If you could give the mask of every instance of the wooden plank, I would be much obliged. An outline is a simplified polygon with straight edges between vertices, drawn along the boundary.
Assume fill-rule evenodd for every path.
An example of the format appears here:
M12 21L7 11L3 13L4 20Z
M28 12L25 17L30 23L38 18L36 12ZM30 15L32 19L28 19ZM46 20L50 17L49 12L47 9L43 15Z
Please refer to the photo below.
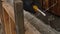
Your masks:
M15 27L15 21L14 21L14 10L12 6L5 2L2 3L3 4L3 7L5 10L4 10L4 15L3 16L4 16L4 27L5 27L5 32L6 32L6 34L16 34L16 30L15 29L16 27ZM6 19L9 18L8 20ZM6 18L6 17L8 17ZM8 9L8 10L7 10ZM6 15L7 15L7 16ZM8 22L8 23L7 23ZM8 28L8 29L7 28Z
M2 34L6 33L4 32L3 23L4 22L3 19L3 11L2 4L2 0L0 0L0 25L2 30L1 33Z
M0 18L2 15L2 4L1 0L0 1Z
M10 31L9 22L9 18L8 14L4 11L3 16L4 21L3 25L4 23L5 34L11 34Z
M17 28L16 26L17 30L17 34L25 34L24 29L24 22L23 11L23 5L22 1L14 1L14 11L15 17L15 21Z
M43 5L42 5L44 9L45 9L49 8L49 3L48 5L49 1L48 3L49 0L43 0L43 4L42 2Z
M3 7L8 14L10 18L11 16L11 18L15 23L14 14L14 10L12 6L5 2L1 3L3 4ZM7 11L7 9L8 9L8 10Z
M10 33L12 34L16 34L16 26L13 20L9 17L9 21Z
M28 20L25 18L24 19L24 24L25 30L25 34L41 34L34 26L30 24Z
M16 29L14 21L9 17L8 13L4 10L3 14L4 24L3 22L4 26L5 34L16 34L16 30L14 29Z
M51 12L58 16L60 16L60 0L49 0L49 6L50 6L54 4L55 4L50 10Z
M49 8L49 3L48 5L49 1L48 3L49 0L45 0L45 5L42 6L45 6L45 9Z
M38 19L34 16L28 12L26 12L28 11L24 12L24 16L30 23L31 24L40 32L43 34L58 34L60 32L58 32L52 28L48 25L47 25L42 21Z
M14 10L12 10L13 7L7 3L3 3L3 7L6 11L8 13L9 17L14 18L13 12L14 13ZM27 23L25 24L26 25L25 28L27 27L27 28L29 28L28 30L26 30L25 34L35 34L35 33L38 33L34 31L32 29L34 29L34 28L29 27L31 25L27 24ZM14 25L13 24L11 28L13 28ZM8 6L8 8L6 8ZM14 19L12 21L14 21ZM10 16L13 16L13 17ZM9 8L10 8L10 9ZM8 10L7 10L8 9ZM10 11L10 12L9 11ZM12 12L12 13L11 12ZM12 15L11 14L12 14ZM25 21L26 22L26 21ZM28 26L28 27L27 26ZM31 29L30 28L31 28ZM14 31L13 31L14 32ZM32 31L33 31L33 32Z

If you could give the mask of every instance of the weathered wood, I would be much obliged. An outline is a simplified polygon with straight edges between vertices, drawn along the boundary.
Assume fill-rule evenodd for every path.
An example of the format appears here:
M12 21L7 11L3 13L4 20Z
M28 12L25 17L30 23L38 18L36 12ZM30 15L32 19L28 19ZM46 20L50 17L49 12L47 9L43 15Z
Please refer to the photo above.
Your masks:
M6 11L10 18L11 17L11 20L14 21L14 10L13 10L13 7L7 3L3 3L3 7ZM28 30L25 31L25 34L36 34L37 33L37 34L40 34L34 30L35 29L34 27L33 28L31 27L32 26L26 23L27 22L26 20L24 22L25 23L25 28L29 28ZM13 26L16 27L13 25L11 28L13 28ZM7 6L9 7L7 8ZM7 9L9 9L7 10ZM27 26L29 26L27 27ZM10 9L9 8L10 8ZM12 14L12 15L11 14ZM31 29L30 29L31 28ZM14 30L14 29L13 29ZM13 32L14 32L14 31Z
M4 24L3 22L5 33L6 34L16 34L16 32L15 27L16 29L14 21L12 20L11 19L6 11L4 9L3 16Z
M25 30L25 34L41 34L34 26L30 24L28 20L25 18L24 19L24 24Z
M30 23L31 24L40 32L43 34L59 34L56 30L52 29L49 25L44 24L44 22L43 22L32 15L28 12L24 12L24 16Z
M11 16L11 18L15 23L14 15L14 11L13 7L9 4L5 2L1 3L3 4L3 7L8 14L10 18ZM8 10L7 11L7 9L8 9Z
M23 12L23 5L22 1L14 1L14 11L15 17L15 21L17 28L16 26L17 30L17 34L25 34L24 29L24 19L23 15L24 17Z
M9 17L9 21L10 33L12 34L16 34L16 26L13 20Z
M0 18L2 15L2 4L1 0L0 1Z
M58 16L60 16L60 0L49 0L49 6L53 5L51 4L57 4L51 8L50 11L54 14Z
M49 8L49 6L48 1L50 0L43 0L43 8L45 9Z
M16 34L16 29L14 17L14 10L12 6L5 2L1 3L3 4L4 13L3 14L4 20L3 18L4 22L4 24L3 22L5 30L5 34ZM7 9L8 9L8 10L7 11Z
M39 0L41 5L43 9L47 9L49 5L48 2L48 0Z
M2 33L0 34L4 34L5 32L4 33L3 22L4 22L3 19L3 11L2 4L2 0L0 0L0 25L2 29Z
M9 18L8 14L4 11L3 16L4 21L3 25L4 23L5 34L11 34L10 31L9 22Z

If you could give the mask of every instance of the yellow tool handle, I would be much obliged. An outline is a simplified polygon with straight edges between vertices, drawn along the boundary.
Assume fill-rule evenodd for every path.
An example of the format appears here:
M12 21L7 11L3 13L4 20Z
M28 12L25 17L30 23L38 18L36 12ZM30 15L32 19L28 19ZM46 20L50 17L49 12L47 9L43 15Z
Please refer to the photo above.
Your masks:
M39 11L43 16L46 16L46 14L39 9L37 5L34 5L33 8L35 11Z
M35 11L36 13L38 8L36 5L35 5L34 4L33 8Z

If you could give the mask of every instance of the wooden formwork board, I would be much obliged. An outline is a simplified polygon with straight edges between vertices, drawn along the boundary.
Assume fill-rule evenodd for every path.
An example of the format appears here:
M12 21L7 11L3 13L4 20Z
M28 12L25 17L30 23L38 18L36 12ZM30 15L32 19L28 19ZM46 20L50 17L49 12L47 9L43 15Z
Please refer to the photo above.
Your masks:
M5 30L6 34L10 33L8 34L24 34L24 27L23 23L24 25L23 21L24 23L23 12L22 13L23 9L21 6L24 4L20 5L20 2L18 2L14 3L15 7L14 5L14 10L12 6L5 2L1 3L3 4L4 11L3 15L4 19L4 22ZM17 6L18 6L18 7L17 8ZM18 11L18 9L19 9L19 10ZM16 28L16 26L17 26L17 27ZM7 30L7 28L8 28L8 29Z
M3 22L4 26L4 29L6 34L16 34L15 25L15 23L13 21L6 12L4 9L3 15L4 23ZM13 24L13 25L12 26L12 24Z
M14 17L12 17L12 15L15 16L13 15L14 13L10 10L13 10L12 6L11 8L10 5L6 3L2 3L4 11L3 12L3 16L4 24L3 22L5 31L6 34L16 34L16 29L15 22L14 19L13 21Z
M15 23L14 15L14 11L13 7L9 4L5 2L3 2L2 5L5 10L9 16L10 18L11 16L11 18Z
M6 10L6 14L7 16L5 16L5 19L8 19L6 17L9 17L9 19L11 18L12 21L10 21L8 20L7 22L9 21L9 23L5 23L6 25L5 26L7 26L5 29L6 30L6 33L8 30L6 30L9 26L7 26L7 25L9 25L9 24L12 25L10 26L10 29L13 29L9 31L12 31L11 33L9 32L10 34L12 33L12 34L15 34L16 31L14 30L15 29L15 26L13 25L15 21L15 19L14 19L14 10L13 10L13 7L9 5L8 3L3 3L3 7ZM24 22L25 25L24 25L26 29L26 30L24 34L41 34L31 24L29 24L29 22L26 20ZM13 23L12 22L13 21ZM7 9L8 9L8 10ZM9 11L9 12L8 11ZM9 15L9 16L8 16ZM28 23L28 24L27 24ZM33 27L33 28L32 27ZM28 29L27 29L28 28ZM12 31L13 30L13 31Z
M25 18L24 19L24 24L25 30L25 34L42 34L32 25L31 25L29 21Z

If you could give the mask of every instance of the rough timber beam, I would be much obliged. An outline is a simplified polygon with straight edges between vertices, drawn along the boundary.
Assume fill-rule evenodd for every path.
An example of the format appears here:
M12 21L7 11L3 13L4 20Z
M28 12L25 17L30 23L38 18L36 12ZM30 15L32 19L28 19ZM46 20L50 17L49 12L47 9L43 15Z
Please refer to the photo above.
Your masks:
M15 0L14 3L14 8L15 20L17 27L17 34L25 34L24 29L24 20L23 9L23 2L20 0Z

